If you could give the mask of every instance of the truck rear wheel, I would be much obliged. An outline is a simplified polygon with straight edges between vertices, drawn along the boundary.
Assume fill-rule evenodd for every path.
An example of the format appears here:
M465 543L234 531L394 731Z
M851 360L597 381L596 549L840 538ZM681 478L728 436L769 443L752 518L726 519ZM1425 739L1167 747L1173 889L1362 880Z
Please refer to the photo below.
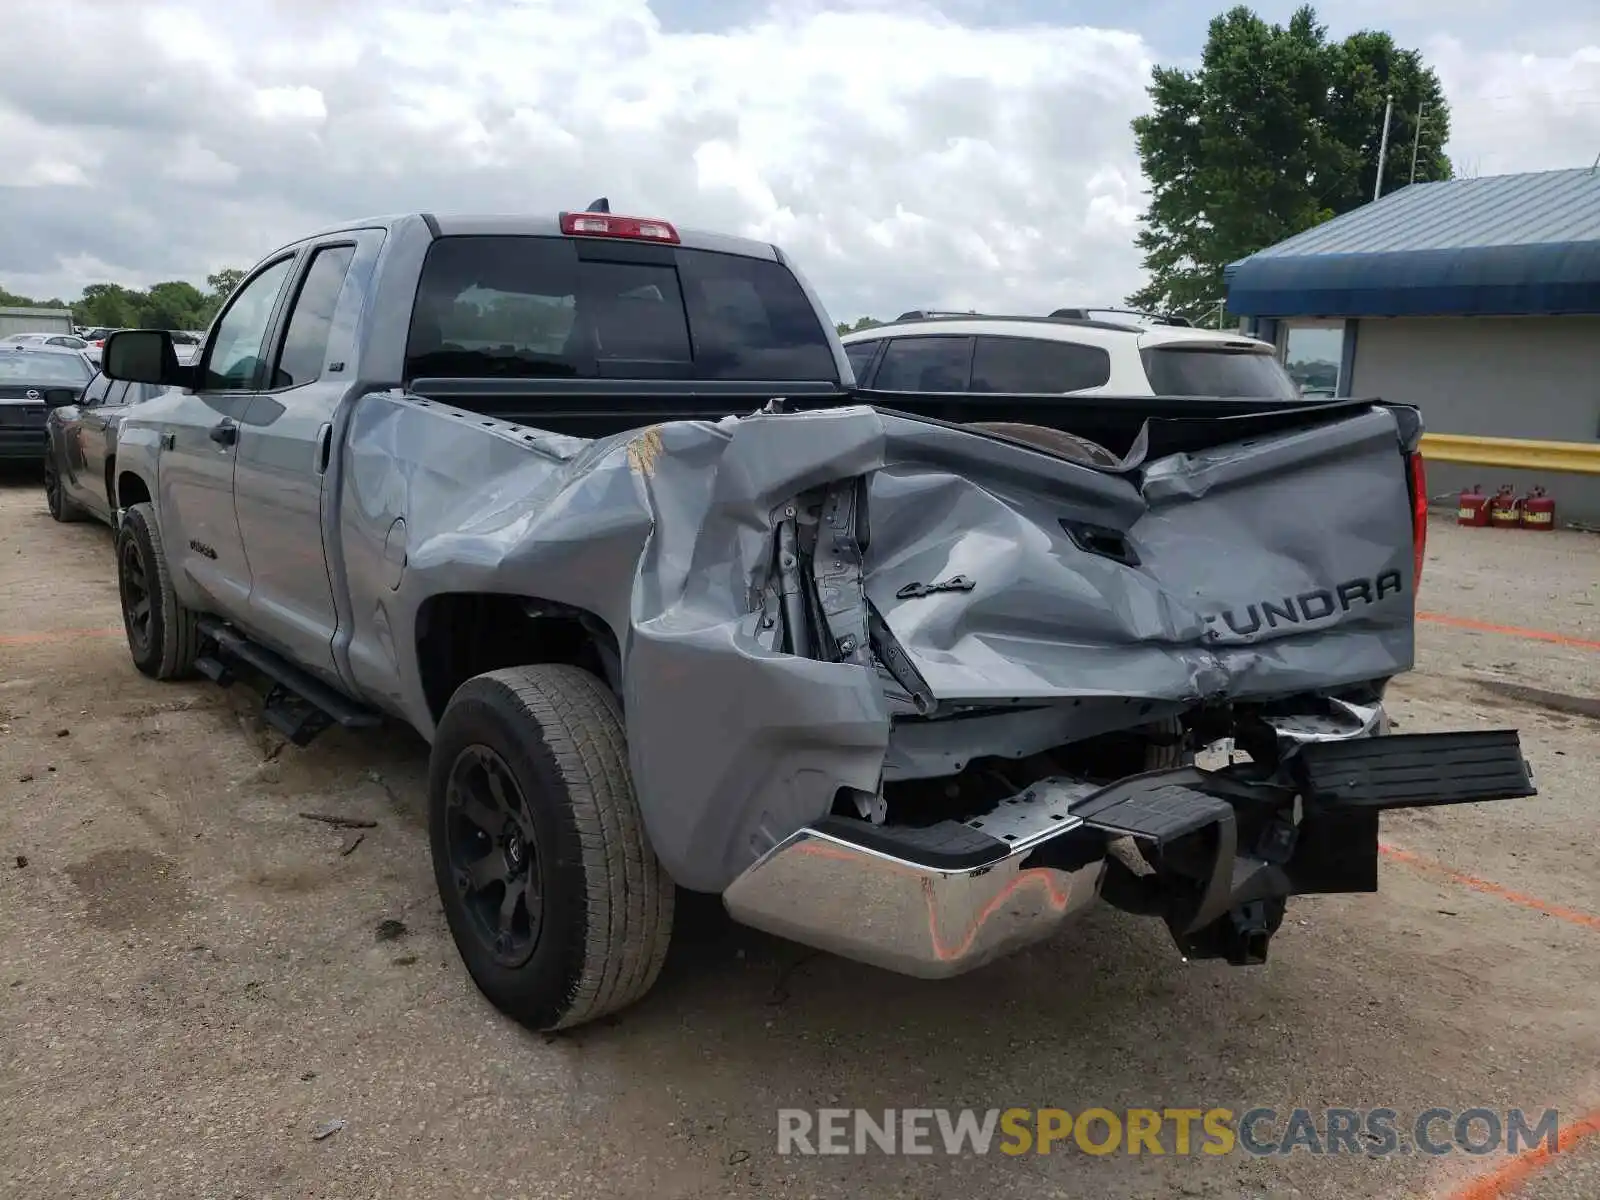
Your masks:
M675 890L648 844L630 775L621 715L607 686L576 666L541 664L499 670L472 678L454 693L437 728L430 760L430 840L437 884L452 936L474 982L497 1009L540 1031L576 1026L624 1008L646 994L659 974L670 938Z
M120 600L129 648L135 666L145 675L162 680L181 678L192 673L201 642L197 615L185 607L176 596L152 504L143 501L128 508L115 536Z

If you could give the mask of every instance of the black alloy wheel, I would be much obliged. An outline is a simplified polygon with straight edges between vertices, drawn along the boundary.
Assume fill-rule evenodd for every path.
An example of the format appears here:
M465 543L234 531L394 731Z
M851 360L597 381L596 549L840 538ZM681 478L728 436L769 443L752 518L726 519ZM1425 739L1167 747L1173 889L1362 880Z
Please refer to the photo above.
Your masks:
M468 915L471 930L498 966L514 969L528 962L538 944L543 922L542 876L540 854L531 813L513 772L496 751L476 743L461 750L452 764L446 787L446 845L450 876Z
M119 588L123 614L131 651L136 659L142 659L150 653L152 630L152 603L150 570L139 542L135 537L119 538Z

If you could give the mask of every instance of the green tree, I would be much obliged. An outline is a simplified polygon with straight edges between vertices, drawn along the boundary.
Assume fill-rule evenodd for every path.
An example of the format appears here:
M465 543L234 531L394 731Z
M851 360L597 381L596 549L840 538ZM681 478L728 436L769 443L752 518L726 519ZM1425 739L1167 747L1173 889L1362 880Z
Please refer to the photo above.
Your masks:
M233 268L225 268L207 276L206 282L211 294L218 298L218 304L229 296L238 286L245 274L245 270Z
M76 321L82 325L118 327L131 327L138 324L144 298L143 293L110 283L95 283L85 287L80 301L72 305Z
M1224 296L1223 267L1234 261L1370 200L1376 180L1386 96L1394 97L1384 191L1410 183L1413 140L1417 146L1416 181L1450 178L1450 163L1441 150L1449 135L1449 111L1438 77L1414 50L1399 49L1387 32L1364 31L1333 43L1310 5L1297 9L1287 26L1269 25L1244 5L1213 19L1199 69L1156 68L1149 89L1154 111L1132 122L1150 199L1137 240L1150 280L1127 301L1138 308L1202 317Z
M857 319L853 324L842 322L836 323L836 331L841 337L849 333L880 326L884 323L869 316L864 316Z
M0 307L69 308L79 326L108 326L118 328L205 329L245 273L239 269L228 268L207 276L208 292L187 281L176 280L159 283L144 291L108 282L93 283L85 287L79 299L69 302L58 299L38 300L0 288Z
M210 318L206 311L207 297L193 285L184 281L168 281L154 284L146 294L140 315L140 325L144 328L167 329L188 329L203 325Z

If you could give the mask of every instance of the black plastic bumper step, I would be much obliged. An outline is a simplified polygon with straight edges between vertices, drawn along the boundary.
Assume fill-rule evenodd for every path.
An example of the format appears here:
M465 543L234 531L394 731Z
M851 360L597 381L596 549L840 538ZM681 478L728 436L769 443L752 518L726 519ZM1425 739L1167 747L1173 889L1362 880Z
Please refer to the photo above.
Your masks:
M1087 824L1105 831L1163 844L1220 821L1231 821L1234 810L1227 800L1179 782L1146 776L1135 776L1111 785L1072 807L1072 812Z
M1374 809L1411 808L1528 797L1538 794L1515 729L1411 734L1307 744L1292 760L1294 773L1307 803Z
M206 661L222 666L226 675L226 659L234 659L249 665L334 723L346 728L373 728L381 724L381 717L339 693L274 652L249 640L220 621L207 617L199 620L200 633L215 643L217 653ZM282 703L270 697L264 719L287 735L290 730L283 725ZM205 674L214 678L207 666L197 660L197 666Z

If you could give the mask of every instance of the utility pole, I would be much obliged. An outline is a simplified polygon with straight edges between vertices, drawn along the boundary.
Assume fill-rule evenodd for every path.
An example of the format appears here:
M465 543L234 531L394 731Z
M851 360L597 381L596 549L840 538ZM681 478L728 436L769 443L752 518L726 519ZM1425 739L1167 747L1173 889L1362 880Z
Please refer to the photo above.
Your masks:
M1392 93L1386 97L1386 103L1379 156L1378 160L1373 198L1374 202L1380 197L1389 137L1392 112Z
M1410 183L1415 183L1420 137L1426 107L1425 102L1421 102L1417 113L1416 126L1411 164Z

